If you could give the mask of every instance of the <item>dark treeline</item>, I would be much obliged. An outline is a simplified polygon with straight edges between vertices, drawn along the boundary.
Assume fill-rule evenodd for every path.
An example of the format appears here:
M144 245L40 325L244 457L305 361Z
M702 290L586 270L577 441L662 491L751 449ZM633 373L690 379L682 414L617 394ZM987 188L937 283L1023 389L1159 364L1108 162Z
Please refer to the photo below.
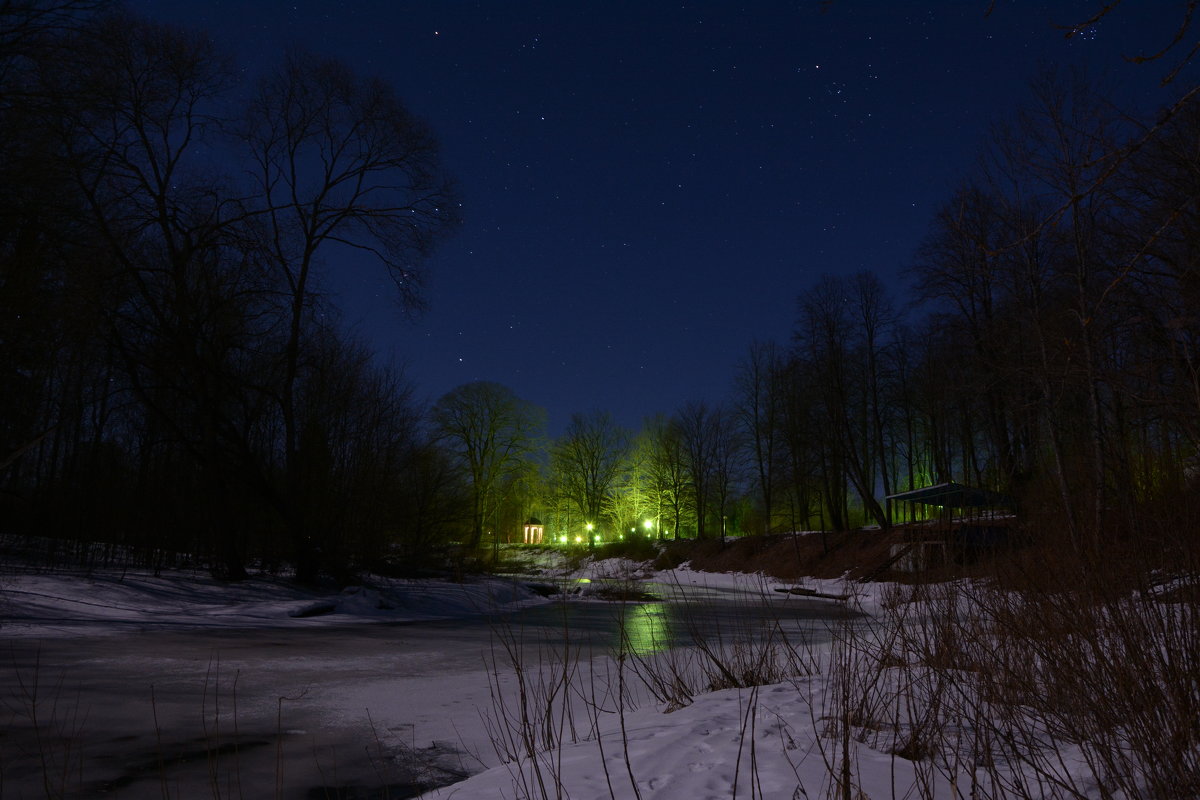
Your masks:
M765 371L769 397L781 390L783 430L808 431L788 438L780 464L793 464L781 495L763 471L758 483L764 508L783 496L826 526L841 527L861 520L886 526L895 518L884 497L911 488L952 479L1010 494L1027 514L1044 515L1083 548L1095 537L1142 533L1154 509L1180 505L1197 464L1200 387L1197 357L1200 195L1200 115L1189 97L1143 121L1117 112L1107 98L1077 76L1046 75L1033 84L1030 103L1007 124L997 127L977 169L941 207L909 269L918 306L904 312L872 274L825 279L801 294L792 349L779 367ZM763 375L764 356L756 352L747 362L747 375Z
M593 520L611 536L651 531L655 535L710 537L806 529L841 530L867 524L887 528L899 520L887 497L911 489L953 480L1008 495L1033 529L1058 536L1083 553L1118 539L1149 544L1167 530L1191 529L1195 521L1195 480L1200 458L1200 111L1189 95L1144 119L1118 112L1107 98L1079 76L1048 74L1033 82L1028 106L994 131L975 170L940 208L910 265L912 298L897 297L874 273L823 277L799 294L791 341L755 343L740 361L726 402L715 408L692 403L609 445L622 455L597 495L580 490L585 460L576 457L581 426L595 427L580 417L552 451L550 481L529 503L571 542Z
M320 271L352 257L388 271L404 304L420 303L421 257L455 222L457 206L439 165L435 140L387 86L312 54L292 53L253 87L237 83L235 66L206 35L149 22L108 4L62 1L3 4L0 85L0 205L0 485L6 530L57 537L85 536L139 550L201 554L226 576L240 577L251 559L288 560L305 579L324 569L342 570L378 552L388 531L404 527L410 546L440 535L431 512L455 486L426 437L407 387L339 329L336 312L321 294Z
M872 273L823 278L799 293L792 340L754 344L742 358L722 404L693 403L625 432L603 411L576 415L557 441L544 440L544 413L496 383L467 384L422 410L405 380L380 368L367 347L346 335L321 285L321 274L352 259L388 272L407 308L421 306L421 259L457 222L457 206L429 130L405 111L391 88L313 54L293 53L252 87L234 81L235 68L208 37L149 22L99 3L6 4L0 25L0 337L0 532L12 540L100 543L125 560L191 558L232 579L251 567L294 569L299 578L419 565L450 541L472 549L520 538L524 521L537 516L554 542L593 542L628 536L718 538L729 534L893 524L889 494L953 479L1011 494L1027 518L1042 518L1082 550L1109 536L1151 535L1167 510L1187 509L1200 438L1200 114L1189 96L1145 119L1115 112L1107 98L1076 77L1046 76L1035 84L1028 107L996 131L976 169L944 203L911 265L913 298L899 297Z

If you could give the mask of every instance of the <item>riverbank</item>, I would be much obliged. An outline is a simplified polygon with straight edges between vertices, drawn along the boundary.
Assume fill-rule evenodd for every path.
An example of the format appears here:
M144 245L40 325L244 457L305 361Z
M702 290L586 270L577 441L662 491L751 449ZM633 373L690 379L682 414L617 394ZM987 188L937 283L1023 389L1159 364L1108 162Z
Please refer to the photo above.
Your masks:
M0 762L5 797L46 797L34 774L13 770L12 748L37 741L69 749L76 717L62 717L61 691L105 676L116 656L79 656L84 640L138 642L153 691L141 716L163 715L141 734L130 734L100 711L115 741L136 738L146 768L121 798L157 797L156 770L178 774L175 760L155 766L157 731L204 727L203 737L169 739L170 752L216 761L229 783L210 793L201 768L187 796L224 796L250 785L249 751L225 750L248 732L253 712L258 754L289 753L286 769L259 759L259 777L281 770L307 780L308 797L402 797L451 780L430 797L652 797L664 800L734 797L986 797L1022 800L1054 796L1193 798L1200 783L1200 749L1194 737L1196 708L1197 581L1165 571L1143 586L1082 560L1015 559L1003 579L968 578L908 584L697 569L708 558L745 569L772 551L752 543L732 543L668 569L621 557L523 565L530 576L453 581L375 579L315 592L265 575L231 586L199 573L0 574L0 630L25 658L5 682L7 713ZM780 627L747 637L735 613L687 647L667 650L658 639L663 603L603 603L596 588L626 582L661 598L678 590L680 609L705 598L734 598L756 609L783 600L846 607L871 619L829 615L818 638ZM567 614L553 641L533 642L522 627L494 626L482 618L553 603L541 594L549 583L566 589L564 606L616 609L631 625L597 649ZM59 694L30 703L39 669ZM48 761L62 777L64 760L83 757L67 749ZM321 783L328 763L341 764L341 782ZM51 656L74 659L72 672L56 672ZM186 694L177 670L187 662L191 686ZM250 695L264 675L277 683ZM815 599L808 593L846 596L845 600ZM21 768L46 769L27 756ZM777 591L800 586L803 596Z
M330 797L401 796L503 765L484 720L499 721L495 701L520 688L502 636L518 631L532 671L553 668L538 655L571 649L575 665L596 675L612 671L618 649L638 656L663 650L670 625L665 603L633 604L598 601L598 587L635 579L656 595L683 598L674 606L710 625L707 611L715 602L725 609L704 637L717 643L722 625L743 630L739 606L764 614L760 607L773 585L745 575L709 575L686 568L656 573L644 564L616 559L587 563L557 574L567 593L550 599L531 588L532 580L478 576L461 582L372 578L342 589L312 590L266 575L230 585L196 572L93 571L87 574L12 572L0 575L0 630L7 643L3 653L0 789L5 797L46 797L47 787L133 799L161 796L163 783L178 797L269 794L278 773L287 798L330 787ZM628 621L630 637L601 630ZM637 702L654 709L654 700L643 690Z

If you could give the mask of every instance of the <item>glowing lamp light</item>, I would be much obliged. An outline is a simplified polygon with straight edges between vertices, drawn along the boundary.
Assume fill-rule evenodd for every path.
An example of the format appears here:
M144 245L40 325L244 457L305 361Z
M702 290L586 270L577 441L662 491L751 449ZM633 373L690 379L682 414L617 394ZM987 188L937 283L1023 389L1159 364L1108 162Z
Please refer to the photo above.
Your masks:
M582 537L577 535L575 538L575 542L577 543L581 543L582 541Z

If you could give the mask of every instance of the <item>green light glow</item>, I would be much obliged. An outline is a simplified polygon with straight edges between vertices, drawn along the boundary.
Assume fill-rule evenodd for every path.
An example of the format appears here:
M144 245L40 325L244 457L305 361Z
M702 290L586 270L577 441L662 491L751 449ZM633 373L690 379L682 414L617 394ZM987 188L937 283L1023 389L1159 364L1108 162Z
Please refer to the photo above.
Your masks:
M664 651L671 645L665 605L661 603L648 603L629 607L621 620L622 638L621 653L642 656Z

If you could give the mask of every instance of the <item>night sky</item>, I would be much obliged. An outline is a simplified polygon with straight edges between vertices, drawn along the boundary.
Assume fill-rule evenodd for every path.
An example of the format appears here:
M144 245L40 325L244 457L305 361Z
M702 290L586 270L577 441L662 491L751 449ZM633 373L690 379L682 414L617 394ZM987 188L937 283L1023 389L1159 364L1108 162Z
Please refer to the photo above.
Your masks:
M460 186L465 224L430 260L429 311L410 319L397 310L387 275L365 263L330 259L325 268L349 323L387 359L402 365L422 398L431 400L460 383L480 379L501 382L549 412L550 431L558 434L573 412L603 409L635 429L645 416L727 396L736 364L754 339L788 341L797 295L824 275L873 270L896 289L934 212L969 170L992 124L1028 100L1028 82L1044 65L1084 65L1125 102L1153 107L1169 97L1157 84L1169 64L1129 65L1122 58L1166 45L1182 19L1184 2L1129 0L1094 28L1068 40L1056 25L1084 21L1102 2L1013 2L993 0L802 0L790 3L540 2L321 2L138 0L131 7L158 19L205 28L234 50L249 79L293 45L341 58L360 72L391 81L412 111L428 120L443 145L443 161Z

